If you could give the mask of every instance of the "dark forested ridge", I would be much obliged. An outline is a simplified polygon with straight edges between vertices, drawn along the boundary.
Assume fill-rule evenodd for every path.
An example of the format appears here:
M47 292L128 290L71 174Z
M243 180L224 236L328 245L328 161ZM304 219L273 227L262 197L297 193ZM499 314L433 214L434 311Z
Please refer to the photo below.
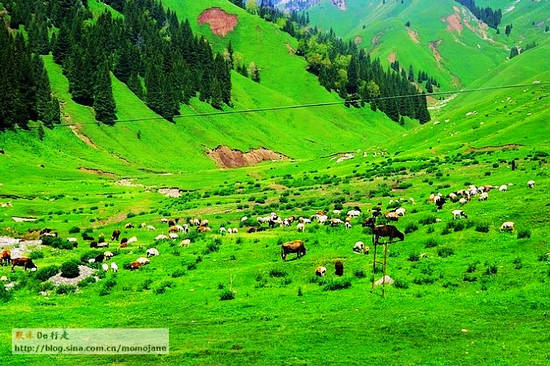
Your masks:
M153 110L169 120L179 113L180 103L187 103L195 96L217 108L231 102L230 61L213 51L206 39L194 35L188 21L180 21L172 11L165 10L157 0L105 0L124 17L113 17L110 12L105 12L94 20L87 6L87 1L77 0L18 0L5 2L11 29L18 29L21 24L28 30L28 41L25 45L21 31L16 31L15 39L34 55L52 53L55 62L61 65L69 83L70 93L76 102L93 107L98 121L112 125L116 120L116 105L112 94L110 71L123 82ZM20 118L14 123L24 126L28 120L44 119L41 115L31 114ZM15 62L13 66L17 68L24 67L24 63Z
M41 58L31 50L32 41L26 42L21 33L12 34L6 24L0 16L0 131L17 126L27 129L29 120L42 120L49 128L60 121L60 112L58 100L52 97L48 76Z

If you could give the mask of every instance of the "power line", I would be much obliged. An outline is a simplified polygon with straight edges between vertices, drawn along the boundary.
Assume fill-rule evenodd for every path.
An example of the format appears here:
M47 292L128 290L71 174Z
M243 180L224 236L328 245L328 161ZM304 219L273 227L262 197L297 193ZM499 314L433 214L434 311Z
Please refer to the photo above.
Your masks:
M178 115L172 118L176 119L198 117L205 117L229 115L256 113L273 111L290 110L310 108L315 108L339 105L362 103L368 103L370 100L362 99L355 99L351 100L345 100L330 102L322 102L292 105L245 109L239 110L218 111L212 112L194 113ZM550 85L550 82L535 82L528 84L514 84L490 87L457 90L451 91L443 91L420 94L411 94L372 98L370 101L378 101L408 98L413 98L425 96L435 96L472 93L485 91L532 87L537 87ZM115 124L159 120L167 120L163 117L160 116L156 117L150 117L119 120L114 121ZM82 125L97 125L101 123L97 122L81 122L79 123L57 124L52 128L65 127L74 127ZM39 128L34 126L27 129Z

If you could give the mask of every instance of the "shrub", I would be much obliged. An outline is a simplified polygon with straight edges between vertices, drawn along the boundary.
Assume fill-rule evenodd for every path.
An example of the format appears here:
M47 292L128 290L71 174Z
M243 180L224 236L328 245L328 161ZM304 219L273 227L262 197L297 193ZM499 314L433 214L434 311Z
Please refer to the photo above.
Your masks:
M517 270L521 269L523 266L521 258L517 257L518 258L515 258L513 262L514 264L514 268Z
M529 238L531 237L531 233L530 230L526 229L524 229L519 231L518 230L517 238L520 239Z
M287 272L283 271L284 270L272 269L269 273L270 276L276 278L285 277L287 276Z
M463 278L463 281L468 282L476 282L477 280L477 276L469 274L465 274Z
M411 255L410 253L408 260L412 262L420 261L419 260L420 258L418 254L412 253Z
M177 278L181 277L185 275L185 271L182 269L178 269L174 271L171 276L173 277L171 278Z
M418 226L417 225L413 223L409 223L406 227L405 230L405 234L408 234L418 230Z
M58 273L59 269L56 265L51 265L38 269L35 273L35 278L43 282L48 280L50 277L54 276Z
M477 267L477 262L475 263L473 263L469 265L466 271L468 273L472 273L476 271Z
M207 254L219 251L220 247L218 243L215 241L213 242L208 243L204 251L203 250L204 254Z
M53 283L49 281L45 281L47 282L42 282L39 287L39 290L42 291L48 291L54 289L55 287L54 283Z
M489 224L487 223L479 223L475 226L475 230L478 232L484 233L488 233L489 231Z
M12 295L10 291L8 291L2 284L0 287L0 301L5 303L9 301L10 300Z
M425 248L432 248L437 246L438 244L436 240L432 238L426 241Z
M394 285L396 288L407 289L409 288L409 285L407 281L401 280L400 279L396 279L394 283Z
M430 225L436 223L436 217L434 216L428 216L419 220L419 224L424 225Z
M454 254L454 250L451 248L445 247L447 248L442 248L438 251L438 255L443 258L445 258Z
M151 285L153 281L151 279L146 279L140 286L142 291L143 290L150 290L150 285Z
M341 279L334 279L327 282L327 283L323 288L324 291L332 291L344 289L348 288L351 286L351 282L349 280Z
M78 262L74 261L70 261L63 263L61 266L61 275L66 278L74 278L79 276L79 273Z
M70 285L61 285L56 288L56 293L59 294L66 294L73 293L77 290L76 286Z
M80 289L81 288L85 287L96 282L96 280L93 275L89 277L87 277L80 281L77 285Z
M70 250L74 248L74 244L66 240L64 240L58 237L44 236L42 239L42 244L48 246L55 248Z
M228 289L226 290L221 292L220 297L220 301L223 301L230 300L234 299L234 292Z
M488 265L486 270L485 273L486 275L490 275L497 274L498 268L496 264L494 263Z
M354 276L357 278L365 278L366 276L366 275L365 271L361 270L355 270L354 272Z
M44 253L41 251L32 251L29 256L30 259L34 260L44 258Z
M175 284L171 281L164 281L154 290L155 294L160 294L165 293L167 287L168 288L172 288L174 285Z
M298 287L298 291L297 296L303 296L302 289L301 287Z
M71 234L80 233L81 229L79 227L75 226L71 227L73 228L70 228L68 232Z

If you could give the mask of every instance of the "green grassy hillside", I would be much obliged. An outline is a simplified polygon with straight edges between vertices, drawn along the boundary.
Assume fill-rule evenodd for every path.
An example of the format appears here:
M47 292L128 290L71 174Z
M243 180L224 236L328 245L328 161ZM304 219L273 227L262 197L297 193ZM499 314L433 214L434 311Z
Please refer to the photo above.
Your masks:
M538 86L537 82L549 82L550 74L545 65L550 53L550 43L546 42L507 62L503 66L472 84L471 88L481 88L520 84L526 84L530 86L517 88L477 92L457 95L441 109L432 111L433 121L426 125L409 130L401 141L392 143L395 149L422 152L430 150L434 153L459 149L475 148L513 144L525 145L529 148L547 150L550 145L547 137L550 132L548 121L550 114L548 107L548 85Z

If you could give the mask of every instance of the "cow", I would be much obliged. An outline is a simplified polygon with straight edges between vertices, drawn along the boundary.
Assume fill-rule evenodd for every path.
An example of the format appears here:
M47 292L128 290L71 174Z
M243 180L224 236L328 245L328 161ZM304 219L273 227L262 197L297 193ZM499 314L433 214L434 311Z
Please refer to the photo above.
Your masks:
M19 266L23 267L25 271L29 269L32 271L36 271L37 267L32 261L30 258L22 257L20 258L13 258L11 262L12 266L11 272L12 271L13 273L15 266Z
M303 242L304 241L296 240L294 241L293 241L282 244L282 247L281 256L283 260L286 260L286 256L290 253L296 253L298 259L306 254L306 249Z
M125 225L125 229L130 229L134 228L134 225L132 223L128 223Z
M124 248L127 247L128 243L128 239L127 238L123 238L122 240L121 238L120 247L120 248Z
M0 265L3 266L9 266L11 263L11 251L7 249L2 251L0 259Z
M207 226L200 226L197 228L197 232L198 231L202 233L211 232L211 228Z
M112 234L111 239L113 242L114 240L118 241L121 233L120 230L116 229L115 229Z
M338 276L343 276L344 270L344 266L342 262L343 261L337 260L335 263L335 275Z
M324 277L327 271L326 267L322 266L319 266L315 268L315 275L319 277Z

